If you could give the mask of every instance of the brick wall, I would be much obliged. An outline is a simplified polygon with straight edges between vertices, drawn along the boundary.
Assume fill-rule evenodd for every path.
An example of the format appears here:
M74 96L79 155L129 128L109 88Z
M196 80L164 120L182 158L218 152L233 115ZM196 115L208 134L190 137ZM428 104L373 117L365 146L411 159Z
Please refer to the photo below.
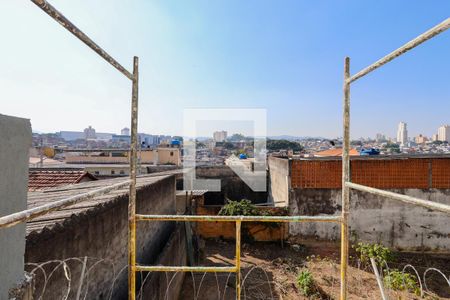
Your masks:
M88 257L88 267L98 264L89 271L82 289L83 294L87 293L87 299L108 299L112 290L112 299L125 299L127 294L127 269L123 267L127 266L128 218L128 195L123 195L103 205L82 215L74 215L66 220L62 226L32 234L27 237L25 259L26 263L40 263L55 260L65 260L70 271L71 287L68 299L74 299L80 282L81 266L80 261L72 258L79 258ZM137 195L137 213L152 214L175 214L175 176L169 176L138 190ZM137 228L137 262L144 264L154 263L160 254L174 228L174 222L139 222ZM43 299L62 299L67 289L67 281L61 265L48 280ZM42 274L37 271L36 284L36 293L40 293L44 284ZM49 263L46 268L47 276L59 263ZM166 277L162 273L157 276Z
M355 183L377 188L386 189L400 189L409 188L422 189L435 188L446 189L450 188L450 158L394 158L390 159L386 158L381 159L369 158L351 159L351 181ZM326 188L330 189L341 188L342 164L340 158L326 160L293 160L291 174L291 188L309 189Z
M287 237L288 229L287 223L272 223L250 222L243 222L242 224L241 231L243 240L266 241L278 241L283 240ZM195 233L204 238L220 238L234 240L236 235L236 231L235 222L219 222L195 222L194 229ZM197 205L196 210L196 215L218 215L221 208L220 206L207 206ZM270 212L269 215L285 215L286 213L285 209L274 207L258 207L259 212L260 211Z

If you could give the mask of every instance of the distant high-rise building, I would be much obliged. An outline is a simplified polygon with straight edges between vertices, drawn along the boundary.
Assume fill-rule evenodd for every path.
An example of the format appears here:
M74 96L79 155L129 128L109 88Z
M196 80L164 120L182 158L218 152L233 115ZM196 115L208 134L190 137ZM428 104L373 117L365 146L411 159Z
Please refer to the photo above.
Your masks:
M383 142L387 140L385 135L380 133L377 133L376 136L376 142Z
M225 141L225 140L227 137L227 131L217 131L213 133L213 138L215 142L221 142Z
M403 122L400 122L398 126L397 135L397 142L401 144L402 145L406 145L408 141L407 123Z
M129 136L130 134L130 129L126 127L121 130L121 135Z
M443 142L445 141L450 142L450 126L448 125L444 125L440 127L439 126L438 133L438 140Z
M415 138L415 142L418 144L423 144L427 142L428 140L429 139L421 134L420 134L416 137Z
M96 133L95 129L90 126L88 128L84 129L84 135L86 140L89 140L96 139Z
M432 137L432 141L438 141L438 134L433 134Z

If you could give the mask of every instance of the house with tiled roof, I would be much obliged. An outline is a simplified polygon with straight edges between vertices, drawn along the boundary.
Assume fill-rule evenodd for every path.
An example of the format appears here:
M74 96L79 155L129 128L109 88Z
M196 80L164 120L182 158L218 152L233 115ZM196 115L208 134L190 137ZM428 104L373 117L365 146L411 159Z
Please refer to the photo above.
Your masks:
M317 157L327 157L342 156L342 148L331 148L333 149L329 149L322 151L314 153L314 156ZM349 154L351 156L357 156L361 154L355 149L350 149Z
M54 168L30 168L29 172L28 189L30 191L40 190L42 189L61 186L66 185L70 185L88 181L98 180L95 176L81 169Z

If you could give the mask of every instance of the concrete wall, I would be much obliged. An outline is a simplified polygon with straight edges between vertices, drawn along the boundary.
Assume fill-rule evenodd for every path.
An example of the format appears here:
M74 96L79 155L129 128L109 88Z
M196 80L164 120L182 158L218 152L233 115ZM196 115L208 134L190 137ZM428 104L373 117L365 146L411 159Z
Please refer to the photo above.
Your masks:
M0 115L0 136L2 140L0 144L0 164L2 172L0 178L0 216L2 216L26 209L27 205L28 163L28 151L31 145L31 126L29 120L2 115ZM0 229L0 299L8 299L8 290L24 279L25 226L25 224L20 224L13 227L5 229Z
M145 281L142 295L144 299L164 300L169 299L178 299L186 273L182 272L175 273L171 272L166 273L162 272L154 272L148 273L148 277ZM187 261L186 246L186 237L184 225L184 222L180 222L177 226L176 230L174 230L169 240L154 265L177 266L184 266L188 265Z
M289 202L290 176L289 171L290 170L289 165L290 161L288 159L284 159L275 157L269 157L268 163L269 167L270 176L269 181L269 201L277 207L284 207L288 206Z
M108 299L112 287L113 279L122 268L127 265L128 250L127 245L128 225L127 216L128 196L119 196L115 201L111 201L81 215L73 216L64 222L62 226L36 234L31 234L27 237L26 252L26 261L39 263L55 259L60 260L76 257L89 256L89 266L101 259L106 260L98 264L90 273L88 283L83 286L83 293L88 285L88 299ZM151 214L175 214L175 180L174 176L170 176L137 191L137 212ZM175 227L173 222L139 222L137 228L137 262L143 264L154 263ZM48 282L43 299L61 299L67 284L61 267ZM127 272L125 268L114 284L112 299L125 299L127 292ZM77 287L80 279L81 263L74 261L68 261L72 280L72 286ZM42 275L36 280L37 294L43 288ZM76 293L76 288L72 288L68 299L73 299ZM47 272L57 264L51 264L46 268ZM140 287L140 281L136 286Z
M450 253L450 217L442 213L430 211L416 206L400 203L396 201L370 194L356 191L352 191L351 195L350 222L350 227L352 239L374 242L380 242L387 246L403 250L442 251ZM316 215L320 214L339 215L341 208L341 189L292 189L291 193L290 206L290 214L297 215ZM291 223L289 229L291 235L323 239L338 240L340 233L339 224L311 223ZM450 190L397 189L391 191L441 203L450 204Z
M221 192L208 192L205 196L205 205L214 205L223 204L224 199L227 198L234 200L248 199L255 203L265 203L268 201L267 192L255 192L249 187L245 183L239 176L234 173L230 167L226 166L214 166L210 167L196 167L196 178L203 179L220 179L221 183Z

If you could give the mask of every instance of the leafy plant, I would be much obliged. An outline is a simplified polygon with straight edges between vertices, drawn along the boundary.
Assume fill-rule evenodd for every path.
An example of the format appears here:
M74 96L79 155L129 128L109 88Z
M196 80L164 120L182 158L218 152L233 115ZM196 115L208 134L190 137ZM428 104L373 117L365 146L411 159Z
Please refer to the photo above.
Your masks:
M297 284L302 292L305 296L311 296L315 291L315 285L313 277L310 271L308 270L302 270L299 274L297 278Z
M381 265L392 260L393 255L390 249L380 244L376 244L364 243L360 242L354 247L359 256L361 263L369 263L370 258L374 258L377 263Z
M421 293L419 285L416 278L412 275L408 273L404 273L396 269L390 270L385 270L385 275L384 280L385 286L393 290L402 291L413 291L416 295L420 296Z
M228 203L223 206L219 212L219 215L230 216L251 216L260 215L255 205L250 202L252 201L245 199L240 200L242 201L236 201L228 200Z

